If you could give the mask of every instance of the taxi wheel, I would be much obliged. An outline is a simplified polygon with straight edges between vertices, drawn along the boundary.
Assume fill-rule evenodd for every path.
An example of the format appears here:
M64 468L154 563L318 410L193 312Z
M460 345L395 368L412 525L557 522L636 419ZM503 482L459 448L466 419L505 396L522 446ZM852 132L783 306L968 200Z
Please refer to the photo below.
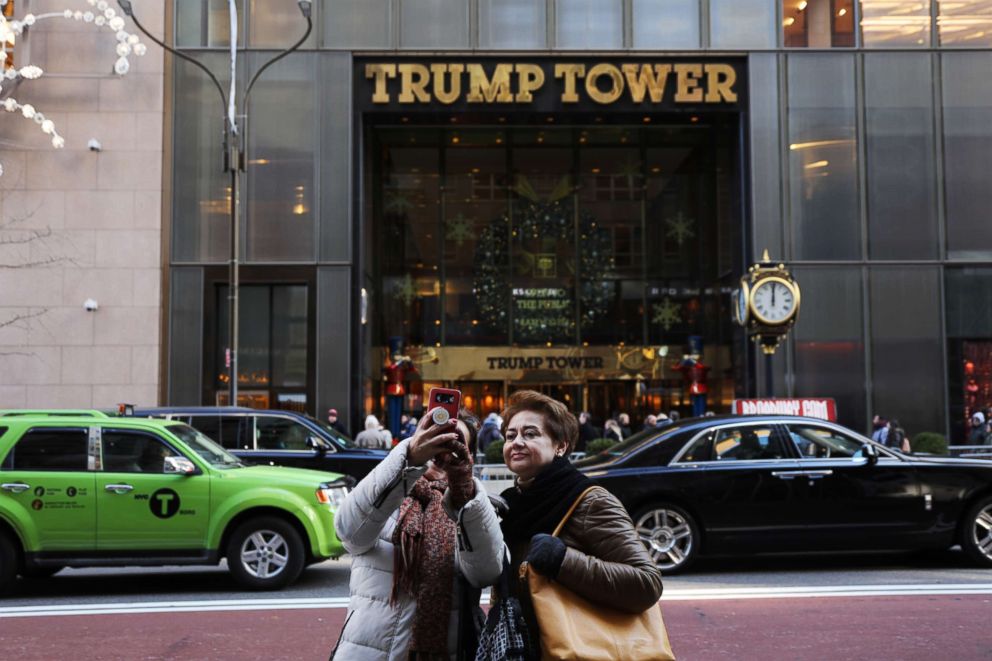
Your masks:
M684 570L697 558L700 538L696 524L692 517L680 507L667 503L660 503L641 509L634 517L635 529L657 566L666 574L675 574Z
M966 554L978 565L988 567L992 566L992 498L986 497L977 502L968 512L963 519L961 545Z
M247 521L238 526L230 537L226 554L229 568L236 581L246 588L257 590L273 590L283 588L296 580L304 568L305 556L304 546L299 534L294 527L285 521L276 517L258 517Z
M0 532L0 594L4 594L8 592L13 585L18 572L18 556L17 549L14 544L6 534Z

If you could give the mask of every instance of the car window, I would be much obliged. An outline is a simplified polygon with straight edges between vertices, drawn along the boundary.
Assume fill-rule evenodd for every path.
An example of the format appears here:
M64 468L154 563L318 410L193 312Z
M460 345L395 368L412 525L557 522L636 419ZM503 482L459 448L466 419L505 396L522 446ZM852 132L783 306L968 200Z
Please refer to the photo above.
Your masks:
M102 434L103 464L103 472L148 473L165 473L165 458L171 456L181 456L162 441L150 435L126 431L104 430Z
M342 433L325 422L317 419L309 415L305 415L308 421L317 426L344 448L354 448L358 447L350 437Z
M215 467L224 468L231 468L243 466L240 459L229 453L211 439L190 426L183 424L177 424L166 427L169 431L181 440L194 452L200 457Z
M790 435L802 458L851 458L859 455L863 446L861 442L855 439L828 428L811 425L801 425L791 424L789 428Z
M261 450L308 450L306 442L310 434L309 430L301 424L291 419L273 416L256 416L256 436L257 448Z
M710 432L701 435L693 441L683 454L677 463L683 463L707 461L713 460L712 450L713 444L714 432Z
M772 426L765 427L752 425L732 427L718 429L715 434L713 444L713 456L716 461L728 461L780 459L787 457L785 449L778 435Z
M192 415L188 420L182 420L200 432L223 446L220 424L220 416L216 415Z
M252 418L244 415L195 415L190 418L189 424L197 430L218 444L227 449L252 449L253 446L250 433Z
M88 433L84 430L53 430L35 429L27 432L12 449L4 461L4 470L63 471L86 471L88 463Z

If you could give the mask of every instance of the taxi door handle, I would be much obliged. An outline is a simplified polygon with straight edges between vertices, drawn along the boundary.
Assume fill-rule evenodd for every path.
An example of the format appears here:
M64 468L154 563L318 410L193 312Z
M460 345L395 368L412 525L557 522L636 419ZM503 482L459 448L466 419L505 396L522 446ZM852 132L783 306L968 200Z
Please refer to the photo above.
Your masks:
M833 470L811 470L809 471L805 471L803 476L811 480L820 479L824 477L829 476L833 474Z
M3 490L15 493L20 493L29 489L30 485L23 483L4 483L0 486Z
M132 491L134 487L128 484L109 484L105 486L105 491L112 492L118 494L123 494Z
M772 471L772 476L785 480L794 479L794 478L804 476L806 472L797 470L798 471Z

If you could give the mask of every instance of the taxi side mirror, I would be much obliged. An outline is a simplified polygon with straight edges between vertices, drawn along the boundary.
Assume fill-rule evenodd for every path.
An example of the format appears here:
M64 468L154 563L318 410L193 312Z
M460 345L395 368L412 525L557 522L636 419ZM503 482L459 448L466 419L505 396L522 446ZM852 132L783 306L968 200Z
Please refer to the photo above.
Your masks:
M164 463L164 474L171 474L192 475L196 473L196 466L192 461L185 457L170 456L165 458Z
M316 454L321 455L326 454L328 447L326 442L320 438L312 435L307 438L306 443L308 447L314 450Z

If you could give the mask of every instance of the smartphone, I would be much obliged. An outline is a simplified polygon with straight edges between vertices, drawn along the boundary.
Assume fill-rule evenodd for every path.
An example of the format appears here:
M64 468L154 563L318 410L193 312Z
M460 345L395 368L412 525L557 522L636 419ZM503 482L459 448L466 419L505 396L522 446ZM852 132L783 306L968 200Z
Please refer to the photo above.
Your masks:
M461 393L459 390L442 388L432 388L429 393L428 402L427 407L432 420L436 425L440 425L457 418L461 402Z

